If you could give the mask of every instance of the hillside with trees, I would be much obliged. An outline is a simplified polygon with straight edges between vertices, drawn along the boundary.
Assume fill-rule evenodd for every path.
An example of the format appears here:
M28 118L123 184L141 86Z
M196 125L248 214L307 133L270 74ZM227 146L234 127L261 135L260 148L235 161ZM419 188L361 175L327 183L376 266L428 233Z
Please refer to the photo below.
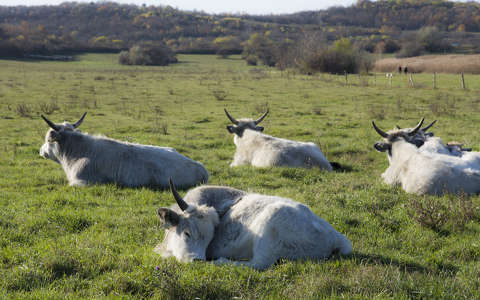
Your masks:
M356 48L372 53L397 53L404 56L425 52L431 53L458 52L470 53L477 52L480 46L480 4L472 2L462 3L437 0L423 0L419 1L403 0L376 1L360 0L354 5L347 7L334 7L324 10L278 15L245 15L211 14L195 11L183 11L167 6L146 6L124 5L111 2L85 3L68 2L55 6L0 6L0 57L19 57L31 54L58 54L90 51L101 52L120 52L142 42L158 42L164 44L176 53L217 53L223 57L242 52L254 62L252 51L244 49L252 37L263 37L277 49L271 51L279 56L304 50L291 48L310 44L314 41L326 47L333 46L336 41L347 37ZM270 65L285 64L278 59L273 60L268 58L267 52L257 62Z

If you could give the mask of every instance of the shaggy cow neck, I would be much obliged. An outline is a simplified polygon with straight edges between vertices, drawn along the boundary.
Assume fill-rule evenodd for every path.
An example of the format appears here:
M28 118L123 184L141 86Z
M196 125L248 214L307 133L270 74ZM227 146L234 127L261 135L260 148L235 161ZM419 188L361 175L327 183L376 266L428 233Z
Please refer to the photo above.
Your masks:
M419 152L415 145L409 143L402 138L398 138L399 140L393 142L391 148L391 156L392 154L391 162L397 164L402 164L409 159L413 155Z
M93 152L92 149L94 145L93 138L87 134L75 131L64 132L63 140L59 143L60 155L61 156L60 161L64 164L69 164L76 161L76 160L91 156Z
M241 137L237 135L234 136L234 143L236 146L245 145L249 144L250 145L258 143L258 139L263 139L264 137L268 137L268 136L258 131L248 128L243 131L243 133Z

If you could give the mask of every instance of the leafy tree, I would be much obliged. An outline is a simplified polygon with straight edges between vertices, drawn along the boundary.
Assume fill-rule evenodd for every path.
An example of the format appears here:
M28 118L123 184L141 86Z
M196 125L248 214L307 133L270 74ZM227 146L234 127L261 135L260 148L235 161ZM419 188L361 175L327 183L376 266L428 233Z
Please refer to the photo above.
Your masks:
M415 40L411 40L403 43L401 48L400 50L396 55L397 58L411 57L418 56L422 55L424 52L424 45Z
M372 66L372 61L370 56L354 47L350 39L344 38L334 41L334 44L329 47L325 46L316 50L316 51L304 53L305 55L297 60L299 62L298 66L304 73L325 72L340 74L345 72L350 73L357 73L361 71L368 72Z
M213 44L216 49L216 53L223 58L225 58L232 54L239 53L241 52L241 47L239 39L236 37L229 35L230 36L218 37L213 41Z
M266 66L275 66L274 43L266 34L256 33L251 35L244 45L244 49L242 53L243 57L247 57L251 56L256 57L258 61L262 62Z
M423 45L424 49L429 52L440 52L445 51L450 49L449 45L444 41L444 34L436 27L428 26L420 29L417 33L416 39L418 43Z
M119 56L119 64L136 65L157 65L162 66L167 65L171 63L175 63L178 61L174 54L172 50L167 47L164 43L160 43L156 42L155 43L149 42L151 43L144 43L136 45L130 48L128 52L126 51L122 51Z

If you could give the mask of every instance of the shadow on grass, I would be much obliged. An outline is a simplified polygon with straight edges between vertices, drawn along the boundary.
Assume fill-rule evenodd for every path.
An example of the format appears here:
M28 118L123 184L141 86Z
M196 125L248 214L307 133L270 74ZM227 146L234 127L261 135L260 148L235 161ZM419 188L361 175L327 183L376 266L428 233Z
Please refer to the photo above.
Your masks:
M353 171L353 168L350 166L345 164L341 164L337 162L330 162L330 163L332 167L334 172L344 173L348 173Z
M392 258L377 254L366 254L355 252L351 256L345 257L336 255L331 259L336 259L343 258L341 259L349 258L359 264L370 265L374 265L393 266L397 267L407 273L413 273L418 272L424 274L437 273L442 273L450 277L455 276L459 269L455 266L451 264L440 262L433 262L430 266L426 267L414 262L409 262L397 260Z

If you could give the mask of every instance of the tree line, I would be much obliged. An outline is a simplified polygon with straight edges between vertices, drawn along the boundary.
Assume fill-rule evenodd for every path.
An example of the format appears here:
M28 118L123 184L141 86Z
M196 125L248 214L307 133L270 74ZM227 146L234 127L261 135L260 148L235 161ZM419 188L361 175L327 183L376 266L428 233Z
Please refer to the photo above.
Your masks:
M0 57L12 56L19 57L29 54L58 54L89 51L102 52L116 52L125 51L141 44L160 45L164 53L216 53L223 57L241 52L249 64L261 63L282 68L294 65L304 65L314 57L328 57L347 61L361 53L365 57L370 53L395 53L399 56L410 56L428 52L473 52L480 48L480 5L472 2L460 3L437 0L385 0L375 1L361 0L349 7L334 7L324 10L303 12L292 14L256 16L252 15L210 14L197 11L183 11L167 6L145 6L127 5L110 2L84 3L68 2L55 6L0 6ZM130 54L123 53L123 60L126 64L146 56L138 47ZM317 65L327 64L329 60L324 60L322 64L316 61ZM368 59L358 65L365 65ZM345 46L347 40L350 46ZM346 52L350 58L345 58Z

